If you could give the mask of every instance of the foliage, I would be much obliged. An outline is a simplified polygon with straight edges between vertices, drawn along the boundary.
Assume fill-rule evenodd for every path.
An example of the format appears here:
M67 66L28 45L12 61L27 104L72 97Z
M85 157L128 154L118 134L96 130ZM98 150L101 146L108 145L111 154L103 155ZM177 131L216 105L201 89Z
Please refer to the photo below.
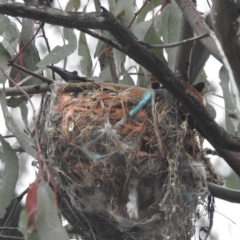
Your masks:
M0 95L1 105L6 127L15 137L20 147L37 161L38 172L36 180L31 187L27 196L26 208L22 212L19 225L24 237L28 239L69 239L58 218L55 187L47 163L50 159L45 159L41 149L38 120L36 111L42 111L42 106L36 106L31 96L44 86L46 79L41 76L46 74L50 79L46 66L53 64L63 64L64 68L72 68L79 69L88 81L103 82L102 87L112 91L115 86L107 83L116 83L147 88L151 85L150 76L169 90L177 99L180 105L186 104L181 110L195 120L197 128L201 135L201 140L207 139L224 158L236 173L240 176L240 158L236 153L239 146L239 89L238 62L233 59L239 59L239 46L236 28L230 29L231 35L236 41L232 43L232 49L226 42L224 27L228 30L229 24L220 28L216 12L221 12L227 23L231 22L238 23L233 3L217 4L217 0L213 0L213 27L225 53L223 56L217 40L191 2L192 9L185 7L191 4L180 0L165 1L161 0L139 2L126 0L109 0L105 4L123 28L116 25L116 29L95 27L96 31L89 31L90 27L83 27L87 22L89 16L98 27L104 19L107 10L99 5L98 1L89 1L69 0L64 11L72 11L71 23L82 21L80 25L75 27L79 32L73 29L72 25L66 21L62 29L51 26L44 23L57 24L63 21L54 16L55 12L46 12L45 18L39 6L39 16L25 16L29 11L13 13L11 6L18 10L23 5L15 3L0 4L0 34L1 38L0 47L0 82L5 88L8 84L16 90L17 94L11 94L11 89L1 90ZM214 122L216 112L210 102L206 102L206 108L210 114L208 114L196 98L197 92L191 85L202 81L211 90L211 86L203 69L210 53L224 64L219 73L225 106L225 131ZM0 217L4 216L6 207L10 204L18 176L18 158L13 147L0 135L1 146L0 157L5 164L0 185ZM184 31L192 32L192 28L200 36L206 30L209 35L188 45L181 45L175 47L167 47L164 52L164 45L185 41ZM8 107L20 107L22 115L21 117L26 130L19 129L18 124L13 119ZM154 55L158 61L156 67L142 60L146 52L146 58ZM183 46L187 46L192 55L186 54L183 59L178 57ZM36 1L44 8L51 8L49 1ZM33 125L28 126L28 114L31 110L33 114ZM126 39L117 39L118 32L127 31ZM217 138L212 140L211 136L221 136L223 145L219 146ZM133 52L134 44L130 41L134 41L142 51ZM204 117L212 128L207 132ZM163 73L155 76L150 68ZM31 12L31 6L27 4L23 6ZM23 16L21 20L7 16ZM96 15L88 13L93 9L93 2ZM188 21L190 25L186 25L183 20L184 16ZM187 76L186 79L177 79L177 76ZM47 14L52 14L52 19L47 18ZM217 196L226 200L227 196ZM183 84L177 80L182 80L187 83ZM195 64L201 58L201 64ZM132 32L135 38L130 39ZM199 20L197 25L194 17ZM207 92L206 87L201 93ZM66 20L71 15L66 14ZM83 15L76 15L81 11ZM53 37L57 33L60 37ZM168 82L169 78L175 81ZM222 147L225 143L226 149ZM193 68L197 65L198 69ZM153 44L158 46L149 46Z

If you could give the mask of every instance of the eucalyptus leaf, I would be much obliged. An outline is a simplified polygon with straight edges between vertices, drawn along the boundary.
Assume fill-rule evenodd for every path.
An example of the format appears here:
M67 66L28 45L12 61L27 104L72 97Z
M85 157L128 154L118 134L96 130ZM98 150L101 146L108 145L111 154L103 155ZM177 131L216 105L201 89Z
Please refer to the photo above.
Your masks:
M78 46L78 55L82 57L82 59L80 62L81 71L84 75L89 76L91 76L92 72L92 61L89 49L87 42L85 33L84 32L80 32L80 34ZM88 4L87 3L83 10L83 12L86 12L86 9Z
M110 71L110 67L109 66L103 70L100 74L100 78L105 82L113 83L112 82L112 76Z
M226 130L231 134L235 134L235 128L231 120L228 115L230 110L231 111L234 112L235 110L235 109L231 93L230 94L229 83L229 78L228 73L225 67L223 66L222 66L219 72L219 76L220 80L221 80L220 85L222 89L225 105L225 116Z
M142 87L147 88L149 84L149 81L146 79L148 79L144 73L144 71L143 67L139 67L138 75L137 84L138 87Z
M133 5L134 1L135 0L120 0L122 1L117 1L113 14L114 16L118 18L125 14L125 11Z
M9 53L5 48L1 42L0 43L0 64L1 68L6 69L10 67L7 64L10 59L11 59L11 55Z
M216 113L215 109L212 105L207 102L205 108L206 106L206 108L210 114L215 120L216 117Z
M149 29L152 24L152 20L148 20L150 21L141 22L137 24L137 25L133 27L132 31L139 41L143 41Z
M39 240L37 236L37 233L35 232L29 232L28 227L28 213L26 209L27 208L23 208L23 209L20 215L19 222L19 229L23 235L25 240Z
M73 11L78 11L79 7L80 9L81 1L79 0L69 0L67 4L65 9L66 11L70 11L75 10Z
M22 96L18 97L11 97L7 99L7 106L14 108L18 107L19 106L20 106L23 101L27 101L27 100L26 96Z
M5 164L3 173L1 177L0 184L0 218L3 218L6 212L6 208L10 205L12 197L14 196L14 192L18 178L19 169L18 158L15 152L11 147L9 143L5 141L5 140L0 133L0 140L2 147L3 153L1 157Z
M35 42L32 38L35 34L34 29L34 20L27 19L23 18L22 23L22 29L20 41L20 50L24 47L29 43L29 44L21 53L19 59L19 64L23 67L29 70L34 71L38 69L36 65L39 61L39 57ZM33 85L38 84L42 84L42 81L35 77L31 77L29 80L22 85L23 86ZM14 79L19 78L19 71L15 71L12 67L12 71L11 76ZM27 76L27 74L22 72L21 71L20 77L21 75L21 80ZM30 43L28 42L31 41Z
M28 123L28 110L27 103L28 102L24 101L20 104L19 108L20 107L21 112L21 116L26 128L30 134L30 129Z
M20 131L16 123L14 122L12 117L8 110L7 105L6 99L6 95L5 91L1 91L0 94L0 100L3 114L5 121L6 127L13 133L21 147L30 155L35 158L36 157L36 153L33 147L34 146L35 146L33 139L29 137L22 131Z
M74 34L74 29L64 28L63 27L64 36L68 43L63 46L57 46L47 55L36 65L40 68L43 69L48 65L51 63L55 64L64 59L75 51L77 47L77 40L75 32Z
M44 182L43 182L39 184L38 191L38 206L36 225L37 231L37 235L39 240L47 240L45 239L57 240L61 239L62 240L69 240L69 239L68 235L61 222L57 214L56 203L55 203L53 190Z
M19 35L20 37L19 31L17 28L16 24L10 20L7 16L3 15L0 15L0 36L2 36L4 38L2 42L2 43L5 48L10 54L13 57L17 50L17 44L19 40Z
M11 59L11 55L9 53L5 48L1 42L0 43L0 66L5 70L9 68L7 65L8 61ZM4 83L6 81L6 77L3 74L1 70L0 73L0 83Z
M129 85L130 86L135 86L135 84L132 78L129 74L125 69L124 67L123 70L124 75L123 79L119 81L119 84Z
M162 4L164 0L156 0L154 1L148 2L145 6L141 11L138 16L137 21L138 23L144 21L148 12L152 11L152 10Z
M153 25L151 25L151 26L148 30L144 38L144 41L147 42L153 43L155 44L162 45L163 43L156 32L156 30L155 30ZM160 49L153 48L153 49L149 50L152 52L165 64L167 65L167 62L163 54L163 49L158 48Z
M164 13L167 16L162 18L163 20L163 24L165 27L165 31L164 29L165 34L163 34L164 43L167 44L177 42L179 39L179 35L181 19L182 16L180 11L175 1L172 1L170 7L168 7ZM166 51L168 55L168 65L171 70L174 71L175 67L176 57L177 51L177 47L172 47L174 48L167 48Z

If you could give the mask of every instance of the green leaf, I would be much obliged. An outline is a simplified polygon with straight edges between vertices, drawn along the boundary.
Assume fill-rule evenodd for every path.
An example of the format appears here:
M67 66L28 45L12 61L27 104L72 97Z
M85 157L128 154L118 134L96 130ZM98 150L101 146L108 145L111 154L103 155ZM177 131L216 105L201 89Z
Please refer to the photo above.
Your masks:
M232 94L230 93L229 84L229 78L228 73L225 67L223 66L222 66L219 72L219 76L220 80L221 80L220 85L222 89L225 105L225 119L226 129L228 133L235 135L235 128L232 122L231 118L228 117L229 111L233 111L233 113L235 109L232 97Z
M84 58L80 61L81 71L82 73L87 76L91 76L92 70L92 62L90 52L87 43L85 33L81 32L80 34L79 41L78 55L83 57Z
M55 64L62 60L71 54L76 50L77 46L77 40L75 32L74 34L74 29L64 28L63 27L63 31L65 39L69 42L63 46L57 46L47 55L36 65L40 68L43 69L48 65L51 63Z
M7 64L10 59L11 59L11 55L9 53L5 48L1 42L0 43L0 64L3 69L5 69L9 68Z
M8 61L12 58L11 57L9 53L5 48L1 42L0 43L0 66L5 70L9 68L7 65ZM1 70L0 73L0 83L4 83L6 81L6 77L3 74Z
M27 101L27 100L26 96L21 96L19 97L11 97L7 99L7 105L10 107L15 108L19 106L23 101Z
M135 86L135 84L132 78L125 69L123 66L123 71L124 75L123 79L119 81L119 84L129 85L130 86Z
M122 68L124 64L125 58L126 60L125 54L117 50L118 49L113 48L112 50L113 56L114 61L115 61L117 73L118 73L118 77L119 79L121 72L122 74Z
M5 48L10 54L13 57L16 52L17 44L18 44L20 33L19 35L19 31L15 23L11 21L10 20L7 16L3 15L0 15L0 35L4 38L2 42L2 43Z
M140 41L144 40L145 36L147 33L149 29L152 24L152 20L148 20L148 21L138 23L137 25L133 27L132 31L139 41Z
M207 102L205 107L206 107L207 110L213 118L214 120L216 117L216 112L214 107L212 107L212 105Z
M81 1L79 0L69 0L67 4L65 9L66 11L70 11L74 10L76 13L80 7L81 3Z
M98 57L98 59L100 66L101 71L102 71L108 67L109 65L109 61L107 59L106 55L104 51L105 47L105 45L102 41L98 41L98 42L95 53L94 54L94 58ZM102 34L106 37L108 37L108 33L106 33ZM95 68L95 66L93 71L94 73Z
M135 0L120 0L122 1L117 1L113 14L115 17L119 18L124 15L126 10L128 9L133 5L134 1Z
M112 82L112 76L110 71L110 67L109 66L103 70L100 74L100 78L105 82L113 83Z
M93 75L92 74L92 61L89 49L87 42L85 33L84 32L80 32L78 52L79 57L80 56L82 56L83 59L80 62L81 71L84 75L89 76ZM87 3L83 10L83 12L86 12L86 9L88 4Z
M140 87L147 88L149 84L148 78L146 72L145 68L143 71L143 67L139 67L139 69L138 73L139 73L137 82L137 86Z
M148 2L145 6L141 11L138 16L137 21L138 23L144 21L146 17L147 14L155 8L163 3L163 0L156 0L154 1Z
M19 64L29 70L34 71L38 69L36 65L39 61L39 57L37 49L34 40L32 40L25 50L20 54L19 60ZM22 29L20 43L20 50L25 46L28 44L28 43L32 38L35 33L34 30L34 20L27 19L23 18L22 23ZM23 86L33 85L38 84L42 84L42 81L35 77L31 77L29 80L22 85ZM12 70L11 76L14 80L18 75L18 71ZM21 79L18 80L21 80L27 76L29 74L23 73L21 71Z
M144 41L147 42L148 42L160 45L163 44L163 43L156 32L156 30L155 30L153 25L151 25L151 26L148 30L144 38ZM154 49L154 48L150 50L152 52L165 64L167 65L167 62L163 54L163 49Z
M36 221L37 235L39 240L47 240L45 239L57 240L61 239L62 240L70 240L66 231L63 227L61 222L57 214L56 205L54 202L54 194L51 188L45 182L41 182L43 183L39 184L38 191L38 210L36 214Z
M30 129L28 123L28 110L27 103L28 102L24 101L20 104L19 108L20 107L21 112L21 116L26 128L30 134Z
M15 152L11 147L9 143L5 141L5 140L0 133L0 141L2 146L3 154L2 153L3 160L5 164L3 173L1 177L0 186L0 218L3 218L6 212L6 208L10 205L12 197L14 196L14 192L18 178L19 167L18 162L18 158Z
M1 91L0 94L0 99L3 115L5 120L5 124L9 130L13 133L21 147L30 155L35 158L36 157L36 153L33 147L34 146L35 146L33 139L28 137L24 132L20 131L17 125L13 120L11 115L8 110L7 105L6 99L6 95L5 91Z
M28 229L28 213L26 209L27 208L23 208L23 209L20 216L19 221L19 229L23 235L25 240L38 240L37 234L34 232L30 233Z
M163 12L162 21L163 26L162 30L164 43L167 44L177 42L179 39L179 34L181 19L182 16L180 11L175 1L172 1L170 6L167 6ZM174 71L175 67L177 48L178 47L175 47L171 48L167 48L166 51L168 55L168 65L171 70Z

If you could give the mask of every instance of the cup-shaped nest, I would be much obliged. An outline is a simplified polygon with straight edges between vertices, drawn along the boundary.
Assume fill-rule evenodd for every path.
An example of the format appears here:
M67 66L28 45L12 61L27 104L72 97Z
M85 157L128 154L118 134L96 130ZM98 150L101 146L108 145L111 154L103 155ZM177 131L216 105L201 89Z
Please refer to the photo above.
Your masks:
M57 188L59 207L63 215L69 222L81 235L85 239L150 239L154 237L158 239L189 239L194 233L194 224L198 215L198 205L202 203L208 191L206 183L209 173L206 168L206 157L201 153L197 139L197 132L188 127L188 117L179 110L178 104L174 97L164 89L151 90L136 88L131 88L123 90L106 90L91 87L92 89L73 94L69 93L61 93L58 88L47 98L41 119L41 140L42 150L48 162L48 167L53 181Z

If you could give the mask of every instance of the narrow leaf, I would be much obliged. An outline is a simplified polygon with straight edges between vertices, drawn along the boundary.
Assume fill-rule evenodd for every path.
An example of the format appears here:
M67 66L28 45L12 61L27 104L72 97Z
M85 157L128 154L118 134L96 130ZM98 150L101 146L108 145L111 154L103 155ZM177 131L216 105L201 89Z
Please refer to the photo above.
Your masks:
M138 23L144 21L148 12L152 11L152 10L163 3L163 0L156 0L154 1L148 2L143 9L139 14L137 20Z
M235 109L231 93L230 94L229 83L229 78L228 73L225 67L223 66L222 66L219 72L219 76L220 80L221 80L220 85L222 89L225 105L225 117L226 129L229 133L234 135L235 133L235 128L231 120L228 115L230 110L231 111L234 112L234 108Z
M74 34L74 29L64 28L63 27L64 36L68 43L63 46L57 46L47 55L36 65L40 68L43 69L48 65L51 63L55 64L62 60L74 52L77 47L77 40L75 32Z
M19 58L19 64L29 70L35 71L37 68L36 64L39 62L39 57L37 49L34 40L31 40L34 34L35 34L34 27L34 20L27 19L23 18L22 23L22 29L20 42L19 47L20 45L20 50L24 47L31 41L30 43L20 55ZM27 76L27 74L18 71L12 70L11 76L14 80L18 76L17 82L18 82ZM27 82L23 84L23 86L39 84L42 84L42 81L37 78L33 77L32 76Z
M23 208L23 209L20 216L19 221L19 229L23 235L25 240L38 240L38 238L36 232L33 232L31 234L28 230L28 213L26 209L27 208Z
M140 87L147 88L149 84L149 82L147 78L147 75L146 77L144 71L142 67L139 67L139 69L138 73L139 73L137 82L137 86Z
M5 48L1 42L0 43L0 66L5 70L9 68L7 65L7 62L11 59L11 55L9 53ZM0 75L0 83L4 83L6 81L6 77L3 74L1 70Z
M90 53L88 44L87 43L86 36L84 32L80 32L78 51L78 55L82 57L82 60L80 62L81 71L84 75L89 76L91 76L92 72L92 61ZM87 3L83 10L84 13L88 4Z
M38 239L41 240L51 239L52 240L70 240L66 231L63 227L59 218L57 214L56 209L54 197L54 194L51 188L45 183L41 183L39 186L38 191L38 201L37 222L37 230Z
M28 228L28 232L33 232L36 228L36 220L35 216L38 209L38 200L37 193L39 185L37 181L35 182L34 182L30 189L29 189L26 200L26 207L25 205L28 215L28 225L27 223Z
M19 167L18 162L18 158L15 152L11 147L9 143L5 141L5 140L0 133L0 140L2 147L3 152L2 156L2 160L3 160L5 164L3 174L0 181L0 218L3 218L5 214L6 210L6 208L10 205L14 192L18 178Z
M113 13L115 17L118 17L116 18L123 16L121 15L125 14L125 10L129 8L134 2L134 0L120 0L122 1L117 1L117 4L116 5Z
M19 31L15 23L11 21L10 20L7 16L3 15L0 15L0 35L4 38L2 42L2 43L5 48L10 54L12 57L16 52L16 50L17 44L19 40L19 35L20 37Z
M69 0L67 4L65 9L66 11L70 11L75 10L73 11L78 11L79 7L80 9L81 1L79 0Z
M23 149L30 155L35 158L36 154L36 153L33 147L34 146L34 142L33 139L29 138L26 134L19 130L18 126L17 125L13 120L11 115L8 110L7 105L6 99L6 95L5 91L1 91L0 94L0 100L3 114L5 121L5 123L7 127L14 135L17 138L18 142Z

